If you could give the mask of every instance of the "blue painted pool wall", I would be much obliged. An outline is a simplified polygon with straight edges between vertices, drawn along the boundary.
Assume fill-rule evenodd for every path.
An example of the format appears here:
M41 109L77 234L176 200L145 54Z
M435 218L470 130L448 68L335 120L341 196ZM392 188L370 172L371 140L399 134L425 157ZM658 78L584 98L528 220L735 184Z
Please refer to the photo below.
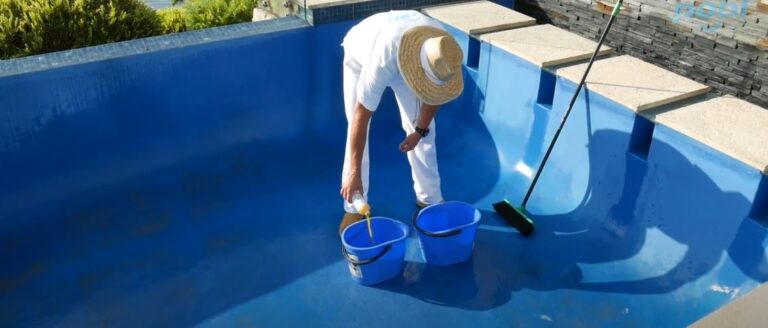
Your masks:
M483 43L480 48L479 71L483 72L478 78L479 90L473 102L479 109L498 150L499 159L503 163L497 188L487 197L486 204L505 198L515 205L520 205L535 173L538 169L544 153L551 142L558 123L562 118L564 107L552 107L554 88L554 74L488 43ZM528 140L525 144L520 140Z
M276 142L306 136L316 142L344 137L341 95L341 38L351 23L338 23L310 29L305 28L144 54L13 76L0 79L0 98L5 100L0 121L0 185L0 226L19 223L8 219L14 212L102 184L117 181L236 144L255 141ZM318 83L308 76L317 76L329 83ZM276 84L274 76L282 76ZM212 111L209 104L217 104Z
M678 243L661 249L684 254L680 264L662 276L623 283L621 290L641 291L645 293L670 292L692 282L707 286L725 282L748 290L768 279L768 264L765 259L768 243L765 228L750 218L758 191L765 178L759 171L662 125L653 125L650 137L644 137L648 132L647 123L636 123L646 119L608 99L587 90L581 93L536 187L527 208L537 221L554 221L561 233L587 234L592 242L602 243L612 251L579 260L586 263L621 259L641 249L652 247L644 238L652 230L659 230ZM690 310L692 315L702 317L730 299L709 289L706 303ZM554 106L559 107L567 106L568 96L575 90L575 84L558 78ZM601 281L611 281L613 272L588 272ZM605 284L592 286L599 290L616 291L617 285ZM695 258L700 261L696 267L685 266ZM716 268L720 271L717 275L708 274ZM631 145L646 140L647 145ZM648 149L638 153L633 149ZM723 254L730 255L724 261Z
M345 134L341 95L341 38L353 21L134 56L0 79L0 99L7 100L0 116L0 256L0 325L51 325L64 321L63 326L192 326L253 301L272 302L276 313L254 313L299 326L312 318L290 315L313 311L312 303L272 297L271 293L293 288L305 278L341 282L346 271L321 270L341 262L334 233L340 208L337 179ZM768 182L758 171L586 90L581 96L528 207L536 222L536 238L524 239L486 229L480 231L474 266L461 268L475 273L487 304L451 317L433 311L429 317L447 321L504 316L506 320L541 324L540 313L491 312L498 302L518 310L531 304L544 309L553 304L570 304L583 311L563 311L557 322L580 322L584 313L609 303L632 312L607 311L617 325L635 320L651 326L684 326L768 280L766 229L748 218L765 219ZM540 119L537 104L551 97L553 110L562 113L576 85L547 77L482 43L478 69L465 68L465 94L440 110L437 133L444 196L484 206L525 188L513 185L516 161L537 153L519 149L535 130L546 139L558 119ZM393 154L403 136L391 92L387 92L373 121L372 163L381 163L372 175L377 210L406 218L412 209L407 161ZM293 249L301 265L283 251L295 242L314 246ZM307 199L307 206L286 209L283 200ZM469 273L442 277L459 287ZM369 301L368 295L341 289L339 293ZM670 299L696 299L690 306L673 303ZM325 316L344 321L344 311ZM495 216L484 213L486 228ZM268 267L254 257L273 260ZM349 300L329 297L340 304Z
M513 0L492 0L490 1L499 4L508 8L514 8L515 1Z
M641 251L664 249L681 254L682 259L667 273L629 281L618 272L583 269L595 281L621 281L614 283L584 283L587 288L608 292L654 293L689 292L696 288L707 290L706 301L696 305L684 316L666 318L667 324L684 325L692 323L691 317L702 317L731 300L728 296L706 287L725 283L747 291L768 280L768 263L765 258L768 242L765 229L750 218L765 217L766 178L757 171L725 155L635 113L597 94L583 91L528 206L538 223L581 242L604 243L608 251L603 254L541 254L553 258L560 257L586 263L619 261L629 258ZM479 111L498 152L499 170L496 185L482 198L473 201L481 208L489 208L491 203L506 198L516 205L520 203L561 119L575 90L575 84L556 79L554 75L487 43L481 43L477 69L467 68L474 90L465 90L465 106ZM646 244L647 235L657 230L673 239L677 244L659 245L656 237ZM521 171L519 163L530 168L527 174Z
M604 160L608 166L627 167L631 171L646 172L648 167L673 169L678 172L701 171L700 182L680 186L691 190L682 194L690 195L699 191L704 182L711 182L729 192L736 191L743 196L746 203L738 207L727 207L731 213L739 213L742 218L748 217L754 201L764 177L759 171L747 165L664 126L652 124L650 120L600 95L584 89L579 96L561 136L553 152L552 162L554 167L561 165L562 170L552 169L558 172L569 172L565 168L575 168L594 164L595 159ZM563 209L572 208L581 203L582 198L576 190L584 190L587 185L583 183L587 177L582 177L576 180L557 178L560 183L573 181L574 188L561 188L569 191L570 197L558 196L558 202ZM565 108L575 88L575 83L558 78L553 107ZM620 132L606 144L611 150L603 149L601 140L592 140L593 136L603 130ZM671 158L662 156L662 150L672 148L679 153L682 158ZM548 169L542 174L542 183L549 174ZM564 156L559 163L554 156ZM537 190L534 198L543 197ZM625 179L613 179L618 184ZM622 198L615 198L613 203L618 203ZM560 211L548 205L548 210ZM571 155L557 155L567 152ZM595 171L599 175L606 172ZM680 165L679 169L672 164ZM537 188L546 189L543 185ZM673 187L669 185L663 188Z
M496 146L500 163L499 178L494 188L475 204L481 208L490 209L493 202L505 199L516 205L521 204L535 173L539 168L544 153L551 142L556 129L564 113L564 107L552 107L555 84L554 74L488 43L483 42L449 25L444 24L447 31L457 40L464 54L465 74L465 91L456 103L465 108L475 108L480 114ZM531 140L527 143L521 143L520 140Z
M0 79L0 96L7 104L0 111L0 168L0 263L0 326L45 326L53 323L75 327L113 325L134 326L189 326L340 259L336 242L322 242L308 250L304 264L296 266L294 261L265 265L247 254L242 260L226 261L233 253L258 251L270 258L274 243L317 226L333 240L341 205L337 194L346 127L341 100L341 47L327 47L321 40L338 45L350 22L300 29L83 64ZM400 124L396 110L390 115L377 115L376 124ZM297 209L275 206L304 196L306 206ZM285 224L289 218L324 218L300 224Z
M762 224L764 226L768 227L768 175L763 174L760 185L757 192L755 202L752 209L751 214L751 218Z

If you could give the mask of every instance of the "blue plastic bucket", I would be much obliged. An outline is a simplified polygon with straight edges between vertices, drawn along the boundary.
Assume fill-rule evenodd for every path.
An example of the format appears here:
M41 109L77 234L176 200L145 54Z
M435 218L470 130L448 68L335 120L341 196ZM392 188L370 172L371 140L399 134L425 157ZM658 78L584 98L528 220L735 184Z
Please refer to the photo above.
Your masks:
M375 285L397 276L402 272L404 264L405 242L409 229L407 225L396 220L382 217L375 217L370 219L373 233L373 241L369 235L366 219L347 226L342 233L342 252L348 263L349 272L354 280L363 285Z
M427 263L442 266L449 265L465 261L471 257L474 246L477 226L481 216L480 211L465 202L451 201L430 206L423 209L415 216L413 224L418 233L423 255Z

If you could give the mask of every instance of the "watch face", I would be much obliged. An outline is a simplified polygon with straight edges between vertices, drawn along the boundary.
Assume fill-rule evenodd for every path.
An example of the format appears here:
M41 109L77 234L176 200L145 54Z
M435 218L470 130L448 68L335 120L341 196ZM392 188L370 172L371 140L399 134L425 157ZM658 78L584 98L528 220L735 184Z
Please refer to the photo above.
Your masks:
M422 137L426 137L428 135L429 131L429 129L424 129L417 127L415 129Z

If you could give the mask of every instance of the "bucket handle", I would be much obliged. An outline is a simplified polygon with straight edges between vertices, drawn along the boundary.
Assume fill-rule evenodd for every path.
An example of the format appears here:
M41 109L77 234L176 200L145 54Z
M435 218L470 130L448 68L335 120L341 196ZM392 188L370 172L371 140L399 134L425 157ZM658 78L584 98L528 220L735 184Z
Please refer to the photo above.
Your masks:
M413 224L416 230L420 233L429 237L442 238L450 237L458 235L462 232L462 229L457 229L444 232L436 233L424 230L417 224L419 211L418 211L413 214Z
M391 248L391 244L387 244L382 250L379 254L368 259L364 260L356 260L351 257L345 247L342 245L341 249L344 257L346 261L354 265L364 265L372 263L376 261L385 255Z

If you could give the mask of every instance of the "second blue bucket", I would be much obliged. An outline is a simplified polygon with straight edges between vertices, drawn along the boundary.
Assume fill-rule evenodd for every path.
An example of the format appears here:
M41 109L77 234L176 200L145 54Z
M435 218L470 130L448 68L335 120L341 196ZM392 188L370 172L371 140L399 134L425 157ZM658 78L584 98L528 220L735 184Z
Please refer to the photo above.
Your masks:
M477 209L467 203L456 201L451 201L443 203L432 205L421 210L414 218L414 226L417 231L422 248L422 252L427 263L442 266L449 265L465 261L471 257L473 250L477 227L481 214Z
M363 220L349 225L342 233L342 252L348 263L349 272L354 280L363 285L375 285L397 276L402 272L404 266L405 242L409 229L406 224L392 219L381 217L373 217L371 221L373 239L369 237L367 222Z

